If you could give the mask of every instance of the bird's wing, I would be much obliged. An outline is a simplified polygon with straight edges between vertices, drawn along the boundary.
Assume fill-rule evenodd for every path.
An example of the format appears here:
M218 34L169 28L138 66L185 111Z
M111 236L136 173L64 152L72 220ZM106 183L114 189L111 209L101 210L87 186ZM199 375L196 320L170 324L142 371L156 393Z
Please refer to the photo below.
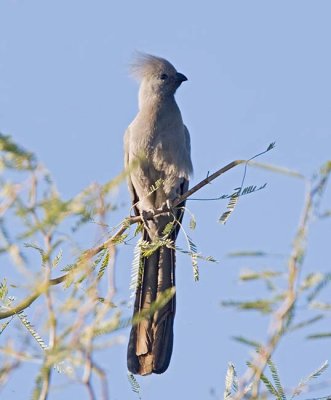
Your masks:
M124 165L127 175L127 182L130 194L133 208L136 215L140 215L139 210L137 206L139 199L131 179L131 173L130 169L134 167L133 166L129 164L131 163L130 156L130 126L129 126L126 131L124 135Z
M191 158L191 144L190 135L188 130L186 126L184 124L185 147L184 149L185 153L186 165L189 176L190 175L193 173L193 168Z

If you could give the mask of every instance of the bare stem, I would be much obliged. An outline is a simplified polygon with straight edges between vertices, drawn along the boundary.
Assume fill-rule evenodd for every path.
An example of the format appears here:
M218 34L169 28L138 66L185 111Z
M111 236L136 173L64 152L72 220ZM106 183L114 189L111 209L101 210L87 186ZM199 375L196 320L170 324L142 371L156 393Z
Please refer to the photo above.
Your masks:
M43 382L41 392L38 400L47 400L48 395L49 391L50 383L51 371L51 367L50 369L49 365L43 373Z

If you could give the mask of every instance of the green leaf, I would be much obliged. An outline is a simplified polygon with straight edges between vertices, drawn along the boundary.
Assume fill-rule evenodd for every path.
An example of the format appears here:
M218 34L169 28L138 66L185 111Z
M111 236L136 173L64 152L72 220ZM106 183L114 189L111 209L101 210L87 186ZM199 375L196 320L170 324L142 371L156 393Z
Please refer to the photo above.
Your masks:
M38 251L41 257L42 261L42 265L44 265L47 260L47 256L45 252L42 248L35 244L31 243L24 243L24 245L26 248L30 248L34 249Z
M189 227L191 230L195 230L196 226L196 220L194 216L195 215L191 215L191 217L189 223Z
M121 235L116 237L117 238L113 240L113 244L116 245L118 245L124 242L128 236L128 235L129 234L125 233Z
M134 237L138 235L139 233L143 232L144 225L142 224L144 223L138 222L136 225L136 227L134 233Z
M131 268L130 293L131 291L130 298L132 298L135 296L137 288L141 285L142 281L143 273L143 265L144 267L143 260L141 254L141 247L142 239L139 239L136 244L135 248L134 249L134 254L132 263Z
M331 332L322 332L324 333L320 333L312 334L307 336L307 339L326 339L331 338Z
M310 302L315 299L320 292L330 283L331 279L331 273L328 273L324 275L315 287L313 291L307 296L307 301Z
M62 250L61 248L58 254L57 254L52 263L53 267L54 268L58 266L56 265L58 265L62 258Z
M100 280L104 274L105 271L108 266L109 262L110 255L108 250L106 250L105 253L104 257L101 264L100 269L99 268L97 279Z
M241 187L236 189L235 190L235 191L231 196L227 206L227 211L226 211L220 216L219 221L220 223L225 224L230 216L234 210L236 206L239 199L239 196L241 191Z
M36 168L36 161L35 157L32 153L25 150L13 141L10 136L7 136L0 133L0 158L1 164L5 165L8 168L19 170L31 170Z
M265 375L266 374L261 373L260 378L261 380L265 385L269 393L275 396L276 400L281 400L278 392L272 383ZM247 361L246 364L247 364L249 368L253 369L253 370L255 374L258 370L258 368L253 364L249 361Z
M266 270L258 272L251 270L247 270L242 272L241 272L239 276L239 279L244 281L253 280L257 280L261 279L266 280L280 276L281 274L282 273L270 270Z
M280 398L279 394L276 389L268 378L262 373L261 376L261 380L265 385L269 393L274 396L277 400L281 400L281 396Z
M279 374L277 369L276 366L271 359L270 357L269 359L267 362L267 363L269 367L278 393L279 397L280 400L286 400L286 398L283 387L281 384Z
M198 259L197 252L197 247L190 237L187 235L188 244L189 246L189 250L191 254L191 259L193 270L193 276L195 281L199 281L199 269L197 259Z
M226 255L229 257L265 257L269 256L269 254L265 252L261 251L237 251L235 252L231 252Z
M320 314L312 318L305 320L290 327L290 329L288 329L288 332L292 332L295 330L296 330L309 326L314 323L324 318L324 315Z
M173 248L173 241L170 239L165 239L161 238L153 241L154 242L141 241L140 245L141 249L142 256L145 257L149 257L157 251L160 247L165 246L169 248Z
M74 264L69 264L62 268L61 271L64 272L68 272L72 271L77 267L77 263L72 263Z
M28 319L26 315L22 312L18 313L16 315L20 320L21 322L43 350L46 350L48 347L45 343L43 339L41 337L36 331L33 326Z
M241 310L250 310L259 311L266 314L271 313L273 309L274 301L265 299L258 299L260 300L250 301L233 301L231 300L227 301L223 301L222 300L221 305L227 307L235 307Z
M4 301L6 299L8 292L8 288L6 278L4 278L2 282L0 284L0 300Z
M238 391L238 379L234 365L230 362L229 361L227 371L225 379L225 383L224 400L230 400L232 395Z
M302 392L312 379L315 379L319 377L328 367L328 361L325 361L322 365L306 377L300 381L296 388L293 391L291 399L292 399L302 393Z
M300 291L304 291L311 288L315 286L323 280L324 274L320 273L321 272L317 272L315 273L311 273L306 276L303 280L300 285Z
M170 234L173 230L174 229L175 221L172 221L168 223L163 230L162 234L165 236L171 235Z
M9 320L4 323L3 322L0 326L0 335L2 334L4 330L5 330L12 320L13 320L14 316L12 316Z
M132 373L128 372L128 379L131 386L132 391L137 394L139 399L141 399L140 392L140 386L136 379Z
M148 309L142 310L134 315L132 319L132 325L135 325L144 320L155 314L155 312L159 310L163 307L172 299L175 294L176 290L175 287L170 287L172 288L167 289L159 295L157 300L151 303L150 308Z
M315 309L326 311L331 311L331 303L329 303L313 301L313 302L310 303L310 308Z
M233 336L232 339L238 342L255 348L256 349L258 349L262 347L262 344L256 341L249 339L246 338L242 336Z
M150 193L149 191L148 196L155 192L156 191L163 185L164 181L164 180L160 178L160 179L157 180L154 185L151 185L150 189Z
M273 143L270 143L266 151L268 152L269 151L275 148L276 142L271 142Z

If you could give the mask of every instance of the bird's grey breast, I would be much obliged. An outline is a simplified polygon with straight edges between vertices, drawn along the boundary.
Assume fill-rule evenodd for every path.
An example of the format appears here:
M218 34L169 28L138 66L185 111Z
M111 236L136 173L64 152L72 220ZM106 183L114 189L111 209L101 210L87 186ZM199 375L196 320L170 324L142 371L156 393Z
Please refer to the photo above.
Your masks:
M141 110L131 125L131 133L134 145L133 151L136 158L139 155L145 157L149 165L161 173L174 174L178 176L188 176L189 172L187 169L187 157L189 157L189 150L187 147L185 129L180 112L176 104L169 110L158 110L155 113L150 110ZM146 114L149 112L148 119Z

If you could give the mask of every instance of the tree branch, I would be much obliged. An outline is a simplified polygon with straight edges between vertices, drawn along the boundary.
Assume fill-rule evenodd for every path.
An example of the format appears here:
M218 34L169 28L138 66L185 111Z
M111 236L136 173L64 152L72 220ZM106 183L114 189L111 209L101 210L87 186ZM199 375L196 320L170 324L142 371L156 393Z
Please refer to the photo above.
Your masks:
M314 196L317 192L317 190L309 186L307 190L306 198L300 221L294 240L292 251L288 263L288 284L285 297L278 309L272 314L272 318L270 324L270 335L265 345L261 347L250 363L251 364L240 381L240 386L238 391L233 398L235 400L247 399L247 387L251 386L252 391L250 399L257 399L259 395L259 385L261 381L261 376L270 358L275 351L285 331L288 320L292 309L295 305L298 296L298 292L296 287L303 257L302 256L305 248L305 244L312 215ZM320 188L322 184L322 179L315 187Z
M29 296L14 307L5 311L0 311L0 320L15 315L31 305L39 296L47 291L50 286L58 285L66 280L71 273L70 271L62 276L52 279L45 283L40 284L33 294ZM127 218L122 222L121 226L117 232L103 243L84 252L83 255L78 262L78 266L81 262L85 262L90 259L101 251L108 248L111 245L116 244L125 231L132 225L141 221L142 221L141 216L132 216ZM172 206L176 207L186 200L192 195L214 180L221 175L233 168L239 165L247 162L247 160L235 160L215 172L204 179L182 195L181 197L175 200ZM154 215L161 214L167 211L157 211ZM153 215L149 218L152 219Z

